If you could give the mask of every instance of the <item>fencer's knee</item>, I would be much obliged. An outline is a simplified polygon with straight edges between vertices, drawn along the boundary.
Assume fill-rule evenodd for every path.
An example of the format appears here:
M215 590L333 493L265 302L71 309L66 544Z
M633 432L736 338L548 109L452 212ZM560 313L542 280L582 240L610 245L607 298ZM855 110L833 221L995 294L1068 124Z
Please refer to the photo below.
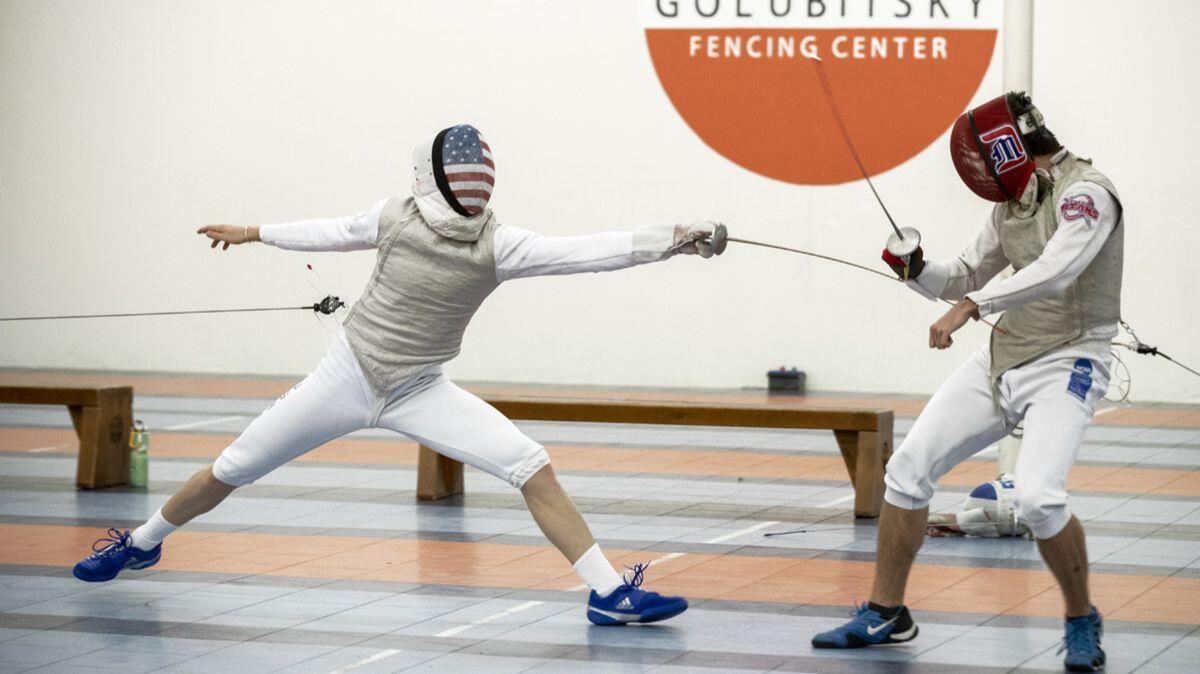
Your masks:
M538 445L535 450L531 451L511 474L508 480L514 487L523 490L530 479L539 474L545 472L553 476L552 472L546 471L550 466L550 458L544 447Z
M221 490L228 490L235 489L241 485L234 484L225 481L218 477L216 471L216 462L213 463L198 473L204 481L204 485L206 489Z
M231 445L216 458L211 467L211 475L217 481L229 487L238 487L250 484L266 473L260 474L250 462L246 460L244 453L236 451Z
M893 506L908 510L916 510L926 507L932 498L934 489L929 477L930 468L917 459L914 452L905 451L903 447L888 460L885 476L885 500Z
M1039 539L1048 539L1058 534L1069 522L1071 515L1067 507L1065 494L1043 486L1034 484L1024 485L1018 481L1016 485L1016 507L1019 515L1024 520L1035 537Z
M559 484L551 463L547 463L534 471L518 488L522 491L527 493L531 490L539 490L549 486Z

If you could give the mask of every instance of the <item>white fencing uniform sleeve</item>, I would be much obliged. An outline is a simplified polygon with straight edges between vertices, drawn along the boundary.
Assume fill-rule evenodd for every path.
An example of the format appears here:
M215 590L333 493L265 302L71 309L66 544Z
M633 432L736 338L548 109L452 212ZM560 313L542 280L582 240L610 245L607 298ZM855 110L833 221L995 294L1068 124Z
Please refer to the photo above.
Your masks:
M1055 206L1059 225L1038 258L1031 264L991 287L970 293L968 297L978 305L982 317L1062 292L1087 268L1103 246L1114 229L1119 217L1119 205L1105 189L1093 183L1084 182L1072 187ZM1088 197L1094 205L1095 217L1071 213L1064 218L1064 205L1068 200Z
M989 216L987 223L974 242L955 259L946 261L927 261L918 278L907 283L910 287L919 286L918 292L927 297L958 301L969 293L982 287L1009 264L1000 247L999 233L993 216Z
M378 202L366 211L351 216L317 219L261 226L259 230L260 239L264 242L282 249L313 251L346 251L370 249L378 246L380 216L386 199Z
M632 232L611 232L569 237L552 237L505 225L495 229L494 243L497 279L502 282L513 279L538 276L610 271L664 259L672 255L670 249L674 240L674 225L640 227Z

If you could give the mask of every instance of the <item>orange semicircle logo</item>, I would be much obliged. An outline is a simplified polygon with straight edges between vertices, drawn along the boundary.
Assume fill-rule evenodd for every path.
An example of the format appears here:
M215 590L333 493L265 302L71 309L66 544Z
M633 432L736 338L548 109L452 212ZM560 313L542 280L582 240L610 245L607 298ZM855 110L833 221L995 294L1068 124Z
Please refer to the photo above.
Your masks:
M728 160L752 172L781 181L803 185L833 185L861 178L842 137L812 62L804 54L818 53L824 63L839 110L869 174L874 175L903 164L937 139L968 106L989 68L998 32L996 28L699 28L647 27L646 37L651 59L664 90L679 114L703 142Z

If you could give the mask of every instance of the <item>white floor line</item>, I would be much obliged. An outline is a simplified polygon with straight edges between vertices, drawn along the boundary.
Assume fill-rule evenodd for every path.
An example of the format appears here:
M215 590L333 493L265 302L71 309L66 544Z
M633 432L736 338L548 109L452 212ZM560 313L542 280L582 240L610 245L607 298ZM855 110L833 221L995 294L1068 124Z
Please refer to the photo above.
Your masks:
M172 431L203 427L240 419L244 418L245 414L229 416L203 420L199 421L168 426L163 430Z
M645 568L649 568L661 563L682 557L687 553L673 552L650 561Z
M520 612L545 603L541 601L529 601L500 612L481 618L470 623L456 626L435 634L436 637L450 637L455 636L475 626L486 624L502 617Z
M67 447L69 445L63 444L56 445L36 448L27 450L28 453L40 453L47 452Z
M766 521L745 528L740 530L719 536L709 540L703 541L703 544L719 544L762 529L778 524L776 521ZM661 563L682 557L688 553L674 552L652 560L647 565L647 569ZM588 586L585 583L571 588L567 591L575 592L587 590Z
M819 508L830 508L840 504L855 499L855 493L851 493L828 502L817 506Z
M1124 407L1120 405L1115 405L1097 410L1093 413L1093 418L1099 417L1109 413L1120 409L1124 409Z
M704 541L704 544L718 544L741 537L742 536L778 524L778 522L772 521L766 521L754 525L731 533L716 537L712 539Z
M377 653L371 656L355 662L341 668L332 671L328 674L342 674L365 666L393 656L403 652L398 649L388 649Z

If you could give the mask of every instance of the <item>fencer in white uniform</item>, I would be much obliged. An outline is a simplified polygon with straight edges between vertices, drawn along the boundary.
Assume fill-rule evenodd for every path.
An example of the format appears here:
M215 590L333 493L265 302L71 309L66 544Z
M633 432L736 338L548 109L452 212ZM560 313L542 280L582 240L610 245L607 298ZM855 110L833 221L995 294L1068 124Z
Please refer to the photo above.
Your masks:
M939 479L957 464L1023 426L1022 446L1015 467L1015 505L1062 590L1066 607L1066 666L1074 671L1094 671L1105 663L1100 643L1101 616L1091 603L1087 583L1087 552L1082 525L1068 509L1066 482L1098 403L1109 385L1110 342L1119 324L1124 225L1116 188L1089 162L1063 149L1027 96L1009 93L961 115L951 134L951 156L962 180L980 196L997 203L974 243L955 259L927 263L920 247L897 256L890 241L883 258L910 287L928 297L956 301L955 306L930 328L929 346L942 349L950 347L953 333L969 321L1002 313L988 343L973 354L934 394L886 466L885 504L879 524L875 581L871 598L848 624L813 638L814 647L847 648L908 641L918 630L903 602L908 573L924 538L928 507ZM988 284L1008 264L1016 270L1011 277Z
M496 177L491 149L474 127L459 124L420 142L413 151L413 197L383 199L357 215L253 227L217 225L199 229L216 246L258 241L284 249L316 251L378 250L374 272L316 370L270 406L209 467L201 471L143 526L116 540L76 566L75 576L92 581L108 580L125 568L143 568L157 562L165 535L221 502L233 489L250 483L322 444L359 429L382 428L398 432L444 455L488 473L521 490L538 524L591 589L587 617L600 625L663 620L686 610L687 601L641 590L641 569L626 580L613 569L555 478L545 449L487 403L452 383L441 366L457 355L468 323L485 298L503 282L526 277L608 271L664 260L681 253L712 257L714 224L643 226L632 231L552 238L500 223L487 206Z
M939 478L956 465L1011 433L1022 421L1024 428L1014 476L1018 509L1038 538L1053 538L1070 520L1065 483L1097 404L1107 391L1112 356L1109 348L1118 327L1116 320L1082 329L1079 334L993 377L992 355L999 332L939 388L887 466L885 499L893 505L910 510L927 507ZM1119 204L1109 191L1097 183L1079 179L1055 201L1051 209L1060 214L1075 200L1089 200L1097 216L1072 219L1056 216L1057 228L1036 261L999 283L984 285L1010 263L1004 253L995 211L988 219L976 241L953 260L927 261L917 277L906 282L923 295L959 301L965 297L978 306L977 315L985 317L1054 296L1072 293L1075 282L1109 241L1121 216ZM1052 157L1049 173L1053 179L1063 162L1079 162L1064 149ZM1019 339L1018 328L1012 328L1012 339Z

